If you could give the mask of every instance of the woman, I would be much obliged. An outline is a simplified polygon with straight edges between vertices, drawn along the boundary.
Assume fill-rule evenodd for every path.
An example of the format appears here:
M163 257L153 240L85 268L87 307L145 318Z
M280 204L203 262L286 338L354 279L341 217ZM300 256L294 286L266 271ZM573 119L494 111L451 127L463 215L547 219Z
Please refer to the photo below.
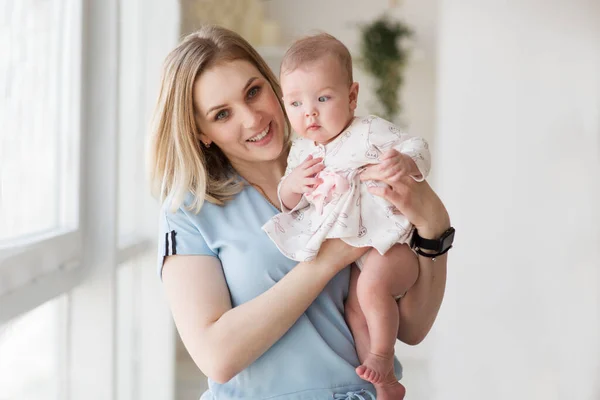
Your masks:
M277 186L285 170L290 138L289 125L284 114L279 85L265 62L248 43L236 34L220 27L205 27L186 38L166 59L151 148L153 190L163 203L159 249L159 267L175 323L188 352L209 380L209 389L201 399L300 399L305 400L374 398L372 386L358 377L354 369L359 363L351 333L344 319L344 301L348 292L350 269L346 268L367 250L348 246L340 240L328 240L314 261L299 264L284 257L261 230L262 225L277 212ZM419 256L420 274L417 282L398 305L401 322L398 338L408 344L418 344L431 329L442 300L446 276L446 258L444 254L436 259ZM415 226L422 237L437 238L450 226L447 212L439 199L426 183L418 183L409 177L386 179L376 165L363 173L365 179L381 180L391 186L376 193L394 204Z

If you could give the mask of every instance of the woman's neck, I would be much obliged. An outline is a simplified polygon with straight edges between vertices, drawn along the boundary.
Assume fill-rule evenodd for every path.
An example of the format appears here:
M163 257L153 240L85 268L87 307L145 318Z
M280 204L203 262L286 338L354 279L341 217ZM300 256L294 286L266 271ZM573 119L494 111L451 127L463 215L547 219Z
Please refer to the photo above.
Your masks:
M267 190L274 187L276 188L284 174L286 168L287 156L287 152L283 152L281 156L276 160L244 164L233 165L234 168L240 176L250 183L260 186Z

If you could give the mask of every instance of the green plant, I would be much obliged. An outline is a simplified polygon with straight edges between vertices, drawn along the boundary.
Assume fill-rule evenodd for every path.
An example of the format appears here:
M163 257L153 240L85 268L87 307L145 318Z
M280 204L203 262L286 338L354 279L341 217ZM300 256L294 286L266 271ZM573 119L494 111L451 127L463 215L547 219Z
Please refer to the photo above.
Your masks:
M392 122L398 117L401 111L401 105L399 99L399 92L403 82L403 74L408 60L409 52L407 48L402 46L402 40L412 37L413 31L401 21L392 21L385 15L368 24L361 25L360 57L359 62L367 72L375 78L376 82L375 93L383 111L378 114Z

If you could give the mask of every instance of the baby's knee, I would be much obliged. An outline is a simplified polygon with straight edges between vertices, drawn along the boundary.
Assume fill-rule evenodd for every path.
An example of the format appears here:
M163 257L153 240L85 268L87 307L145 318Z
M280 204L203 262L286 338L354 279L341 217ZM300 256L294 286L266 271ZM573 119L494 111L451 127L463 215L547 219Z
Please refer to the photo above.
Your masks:
M380 296L384 294L390 294L394 296L403 294L418 280L419 270L418 258L406 244L397 244L387 251L384 257L378 254L370 255L358 281L357 286L358 297L361 299L372 296Z
M417 255L413 252L407 244L397 244L390 249L390 258L394 260L393 262L396 266L404 281L405 280L415 282L419 273L419 264Z

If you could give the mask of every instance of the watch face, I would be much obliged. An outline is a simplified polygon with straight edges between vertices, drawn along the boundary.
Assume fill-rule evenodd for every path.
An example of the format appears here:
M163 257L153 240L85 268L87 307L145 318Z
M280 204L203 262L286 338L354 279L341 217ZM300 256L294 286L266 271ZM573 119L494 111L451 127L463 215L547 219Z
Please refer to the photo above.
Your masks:
M447 232L442 239L442 250L448 249L453 243L455 234L455 230L454 228L450 228Z

